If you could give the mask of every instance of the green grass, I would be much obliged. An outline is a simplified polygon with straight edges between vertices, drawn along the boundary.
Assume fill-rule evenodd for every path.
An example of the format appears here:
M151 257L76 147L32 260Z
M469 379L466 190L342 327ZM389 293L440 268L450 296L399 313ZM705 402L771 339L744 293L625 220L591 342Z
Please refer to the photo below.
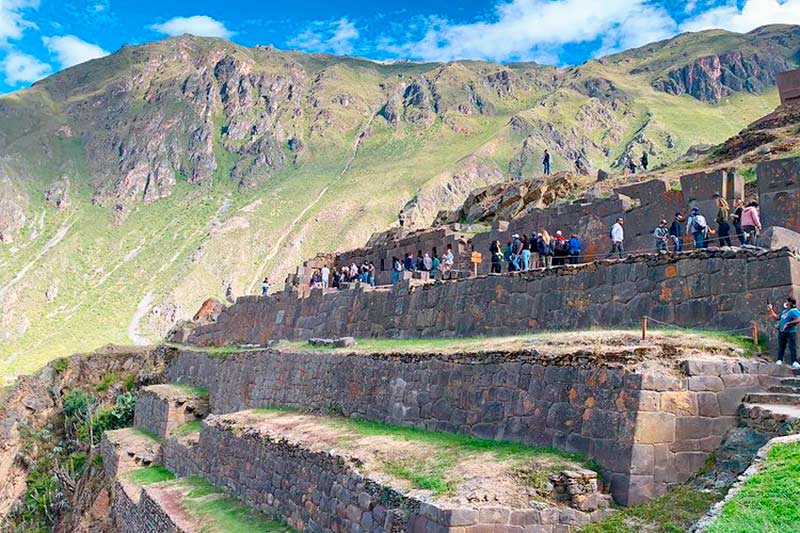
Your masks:
M109 373L104 375L95 387L97 392L105 392L114 384L121 380L115 373Z
M576 463L598 472L601 468L593 461L589 461L578 455L546 447L535 446L512 442L481 439L465 435L431 431L364 420L337 418L331 422L334 426L342 428L361 436L377 436L429 445L436 451L422 461L413 462L400 460L388 462L385 466L388 473L411 482L416 488L430 490L436 495L452 493L455 489L453 478L459 475L453 468L458 460L470 455L490 453L496 461L513 463L519 475L527 485L539 490L545 490L550 475L566 468L574 468Z
M171 472L162 466L150 466L130 471L127 475L129 480L140 485L144 485L166 481L175 479L175 475Z
M194 476L175 481L179 485L190 489L183 501L184 508L195 518L204 525L202 531L206 533L216 533L287 532L292 530L280 522L258 513L235 498L223 496L225 490L210 483L203 478Z
M705 513L710 506L720 498L718 494L702 492L688 488L682 487L673 490L665 495L654 499L643 505L620 509L608 518L579 529L580 533L683 533Z
M725 504L719 517L708 529L706 533L779 533L793 531L800 531L800 443L774 445L768 453L762 470L746 481L740 492Z
M141 436L145 437L156 442L160 442L161 438L155 433L138 428L133 428L133 431Z
M208 398L209 392L207 387L197 386L193 386L181 384L171 384L170 386L175 388L187 394L203 398Z
M194 421L190 421L185 423L174 430L173 436L177 437L181 437L190 434L200 432L202 427L202 424L200 420L196 420Z

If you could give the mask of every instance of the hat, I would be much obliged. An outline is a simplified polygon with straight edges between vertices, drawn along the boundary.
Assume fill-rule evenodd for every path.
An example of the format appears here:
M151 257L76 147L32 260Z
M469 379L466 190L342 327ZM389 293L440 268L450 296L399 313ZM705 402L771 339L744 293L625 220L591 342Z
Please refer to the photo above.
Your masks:
M516 233L512 235L512 238L516 238L515 239L519 238L519 234L516 234Z
M699 212L699 208L697 207L693 207L691 210L692 213L696 213Z
M561 230L557 230L556 233L558 235L562 235L562 231Z

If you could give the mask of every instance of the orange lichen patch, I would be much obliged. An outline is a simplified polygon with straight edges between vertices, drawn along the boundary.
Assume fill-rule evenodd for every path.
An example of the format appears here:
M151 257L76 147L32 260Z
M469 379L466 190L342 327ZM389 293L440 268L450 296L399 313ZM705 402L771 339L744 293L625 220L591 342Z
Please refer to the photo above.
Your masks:
M538 321L534 319L529 319L528 322L528 328L531 329L536 329L538 326Z
M668 265L665 269L665 277L668 278L672 278L676 276L677 276L677 266L673 264L674 265Z
M670 288L666 286L662 286L660 296L660 300L665 302L671 300L672 296L672 292Z
M590 396L585 400L584 405L585 408L590 409L594 408L596 404L596 402L595 398Z
M621 391L614 402L616 407L620 410L624 410L626 407L627 394L626 391Z
M495 288L495 298L497 302L501 302L504 301L506 292L504 288L499 284L497 284Z
M575 399L577 396L577 389L576 391L575 387L571 387L569 391L568 392L568 398L571 400Z

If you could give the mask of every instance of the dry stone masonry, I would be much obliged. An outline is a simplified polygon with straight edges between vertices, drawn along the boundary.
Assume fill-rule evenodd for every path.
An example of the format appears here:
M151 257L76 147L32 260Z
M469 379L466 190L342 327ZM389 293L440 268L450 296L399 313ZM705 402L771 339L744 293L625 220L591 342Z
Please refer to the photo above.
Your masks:
M550 446L595 459L605 470L616 500L625 504L640 503L687 479L697 472L728 430L735 426L737 409L746 393L765 390L777 381L771 374L781 371L776 366L745 359L714 361L687 360L671 373L627 371L621 368L608 368L580 353L556 363L547 362L534 353L489 354L482 357L345 355L326 353L282 353L268 350L217 357L194 352L181 352L167 372L171 381L209 387L211 412L224 413L265 406L284 406L339 412L347 416L487 438Z
M305 339L315 337L438 337L503 335L545 330L578 330L596 327L629 327L638 325L644 315L678 326L726 330L748 328L754 320L761 320L761 331L770 330L761 310L768 302L782 302L791 293L800 294L800 258L790 250L762 251L723 249L710 249L674 255L637 255L621 261L609 261L547 271L536 271L498 276L494 275L416 286L403 282L391 289L371 290L367 287L354 290L326 292L314 289L306 299L287 292L268 297L242 296L235 304L221 312L216 321L177 333L175 338L201 345L265 344L274 339Z
M185 423L198 420L205 416L208 412L208 402L207 397L194 391L171 385L164 384L145 387L138 394L134 423L135 426L162 438L167 436Z

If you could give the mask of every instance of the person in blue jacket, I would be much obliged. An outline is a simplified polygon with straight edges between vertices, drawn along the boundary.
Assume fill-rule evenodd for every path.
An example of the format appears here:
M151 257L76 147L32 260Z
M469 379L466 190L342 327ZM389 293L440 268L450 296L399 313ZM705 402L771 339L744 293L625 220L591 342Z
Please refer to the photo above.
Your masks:
M579 257L581 253L581 249L582 245L580 238L577 234L573 233L570 238L568 242L569 252L569 263L574 265L579 263Z

